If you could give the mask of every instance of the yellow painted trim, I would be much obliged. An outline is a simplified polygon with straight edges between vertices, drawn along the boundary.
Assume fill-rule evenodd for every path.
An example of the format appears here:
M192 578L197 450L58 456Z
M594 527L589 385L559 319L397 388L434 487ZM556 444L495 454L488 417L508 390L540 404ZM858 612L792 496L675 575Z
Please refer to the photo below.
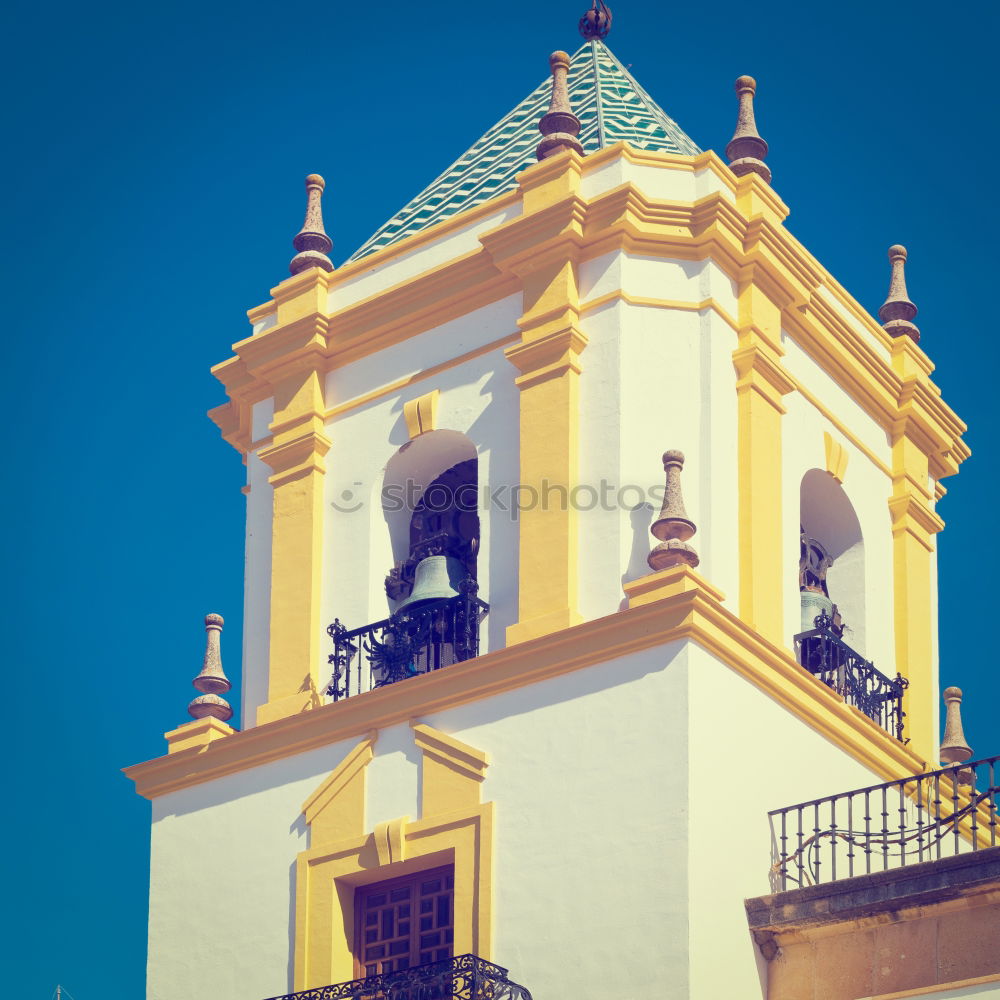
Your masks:
M436 429L437 425L437 412L440 395L440 390L435 389L415 399L408 400L404 404L404 416L409 436L411 440L420 435Z
M741 617L773 642L785 642L782 595L785 591L782 503L782 418L786 411L782 398L796 388L781 364L781 312L776 291L757 266L746 268L738 290L739 330L733 361L736 370L739 561L739 607Z
M296 991L354 979L354 901L356 887L449 863L455 866L455 953L473 952L488 960L492 949L493 882L492 863L495 810L492 803L481 804L480 791L488 756L483 752L427 725L411 721L414 739L423 756L421 817L415 823L407 816L377 823L371 833L366 833L366 775L377 733L372 731L315 790L302 808L310 831L310 847L297 857L295 934L295 987Z
M401 858L382 865L375 834L338 842L317 844L297 857L296 872L294 990L299 991L354 979L354 898L357 887L450 863L454 865L455 890L454 901L454 953L472 952L487 960L492 958L494 803L487 803L471 809L442 814L408 823L405 817L379 826L383 857L392 857L397 850Z
M362 835L365 829L366 789L367 768L374 756L373 748L378 734L373 731L368 737L359 743L309 797L302 807L302 812L315 837L321 841L346 839L350 837ZM330 808L336 799L337 809Z
M422 752L421 816L476 807L481 801L481 787L489 761L486 753L429 726L411 721L415 743Z
M564 491L567 503L528 504L519 512L518 619L506 632L508 646L572 626L582 620L578 608L578 520L576 508L567 500L578 481L580 356L589 341L579 326L580 311L577 244L582 235L582 202L578 194L583 160L572 151L542 160L518 175L525 213L480 238L498 271L517 277L523 287L523 312L518 322L521 340L505 349L506 357L518 371L520 489L541 497L551 489Z
M790 651L766 639L721 604L716 590L701 586L694 571L679 567L663 572L689 576L670 596L496 651L465 662L229 736L202 750L186 750L124 769L141 796L153 798L303 752L445 710L642 650L688 639L706 649L793 714L886 781L922 772L928 760L895 740L796 663Z
M826 466L826 470L839 484L843 484L849 457L849 453L843 445L833 439L829 432L824 432L824 446Z
M314 369L289 373L275 385L275 412L271 427L273 442L258 455L272 469L273 505L267 702L257 709L257 723L264 723L320 705L320 670L326 659L319 646L324 637L320 603L323 557L325 456L331 444L324 431L323 377Z
M943 402L929 376L932 366L918 347L897 346L881 328L781 224L787 210L768 187L751 176L737 179L713 153L692 157L646 154L620 145L578 162L567 155L530 168L521 177L521 190L477 208L477 219L522 197L524 213L481 237L485 251L469 253L325 317L318 336L305 338L282 323L236 345L237 357L215 368L233 402L212 412L226 439L245 451L249 418L241 411L270 392L261 383L268 365L308 350L320 354L326 370L382 349L521 288L524 269L532 267L532 248L543 257L567 253L566 230L552 221L560 213L552 198L573 190L573 179L616 159L680 170L708 169L724 180L726 189L689 204L650 201L631 183L587 201L575 194L566 198L575 220L570 241L577 261L616 247L667 258L715 260L732 279L743 282L748 266L755 270L754 284L780 306L783 327L827 373L836 379L883 429L898 434L901 421L926 451L934 478L953 474L969 453L961 437L965 427ZM403 245L371 255L324 278L328 289L407 250ZM470 222L472 215L440 224L420 236L425 243ZM832 306L835 299L863 329L862 333ZM507 258L508 266L498 271L495 251ZM773 330L760 335L773 343Z
M208 717L184 724L164 734L168 744L168 755L187 750L200 750L206 748L214 741L234 734L237 730L223 722L212 717Z

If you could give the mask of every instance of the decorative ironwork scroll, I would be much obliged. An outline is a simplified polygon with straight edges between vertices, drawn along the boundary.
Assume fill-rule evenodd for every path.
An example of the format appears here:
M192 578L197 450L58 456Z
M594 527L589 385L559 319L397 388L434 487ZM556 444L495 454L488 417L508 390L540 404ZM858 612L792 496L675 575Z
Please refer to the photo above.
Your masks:
M271 1000L532 1000L529 990L508 980L508 970L471 954L464 954L448 960L436 962L396 972L383 974L277 997Z
M830 617L824 613L814 619L815 629L794 636L796 652L799 663L844 698L847 703L856 707L899 741L903 742L903 693L909 682L897 673L895 679L887 677L848 645L837 633Z
M328 657L333 673L326 693L335 701L476 657L479 653L479 628L490 607L477 596L478 584L469 576L461 583L459 596L409 607L386 619L349 631L338 619L326 630L334 642L334 652Z

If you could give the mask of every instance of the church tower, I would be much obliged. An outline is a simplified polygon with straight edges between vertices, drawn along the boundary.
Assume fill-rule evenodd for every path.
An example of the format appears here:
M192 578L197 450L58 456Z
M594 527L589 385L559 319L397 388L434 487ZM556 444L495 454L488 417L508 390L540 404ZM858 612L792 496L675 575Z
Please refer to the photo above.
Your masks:
M769 809L938 767L935 541L940 484L968 455L961 424L933 383L904 282L905 249L892 247L889 298L876 321L790 232L754 118L755 80L737 79L736 130L724 156L697 147L606 46L611 11L594 0L576 53L553 52L547 79L338 267L331 262L338 193L313 174L288 276L249 315L252 331L214 371L228 399L210 415L248 467L242 719L230 722L219 615L207 618L209 647L189 722L168 732L165 755L127 770L153 808L148 980L150 1000L255 1000L309 990L308 997L388 996L392 976L421 969L430 996L537 998L762 997L761 964L742 901L768 892ZM368 978L368 986L320 988Z

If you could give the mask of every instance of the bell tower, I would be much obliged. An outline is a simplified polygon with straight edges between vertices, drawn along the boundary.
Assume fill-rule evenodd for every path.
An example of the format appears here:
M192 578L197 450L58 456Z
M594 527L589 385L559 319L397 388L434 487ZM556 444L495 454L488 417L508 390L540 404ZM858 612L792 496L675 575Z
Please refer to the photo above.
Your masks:
M737 78L736 129L724 156L698 147L606 46L612 12L596 0L580 22L581 48L551 53L548 78L340 265L331 263L339 192L310 173L305 218L286 277L248 314L253 330L214 371L228 399L209 414L248 466L242 714L238 727L202 703L203 718L167 732L167 754L127 771L154 805L149 976L151 999L261 1000L343 984L336 996L390 996L392 984L436 983L443 997L614 996L761 996L757 960L741 900L767 891L768 811L782 802L926 771L939 761L935 559L940 484L968 455L961 424L933 383L904 282L905 249L892 247L889 296L876 321L792 234L755 119L755 79ZM192 909L205 869L240 891ZM221 691L218 621L211 629L211 691Z

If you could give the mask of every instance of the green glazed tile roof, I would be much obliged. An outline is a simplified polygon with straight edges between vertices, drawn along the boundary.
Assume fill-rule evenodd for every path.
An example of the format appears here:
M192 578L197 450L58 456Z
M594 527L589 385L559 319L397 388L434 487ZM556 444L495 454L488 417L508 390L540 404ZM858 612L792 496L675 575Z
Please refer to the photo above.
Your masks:
M350 259L357 259L396 242L457 213L473 207L516 187L516 175L536 161L535 150L541 136L536 126L548 107L552 81L548 77L519 105L494 126L458 160L373 235ZM582 126L579 138L586 154L624 140L641 149L696 155L700 150L646 92L601 41L588 41L572 56L569 83L570 103Z

